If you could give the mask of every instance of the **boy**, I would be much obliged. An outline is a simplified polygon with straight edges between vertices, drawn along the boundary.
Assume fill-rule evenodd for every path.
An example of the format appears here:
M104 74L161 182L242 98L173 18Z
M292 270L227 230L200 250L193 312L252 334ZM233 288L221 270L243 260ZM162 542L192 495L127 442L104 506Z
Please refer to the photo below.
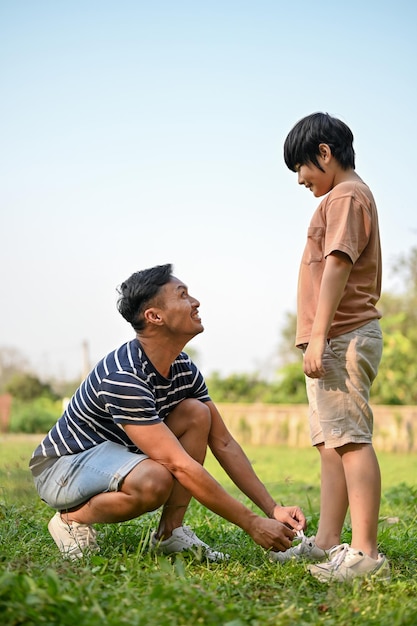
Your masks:
M371 191L356 173L352 131L343 122L324 113L315 113L300 120L289 133L284 143L284 160L289 169L297 173L299 184L303 185L317 197L325 196L312 218L300 269L298 287L296 345L304 351L303 363L309 404L309 417L312 442L319 452L321 461L321 511L317 534L284 552L272 553L279 562L302 557L319 563L308 568L315 577L322 581L351 579L360 575L389 579L389 566L385 556L377 552L377 530L381 490L380 469L372 444L373 415L369 403L370 388L377 373L382 351L382 336L379 324L380 314L376 307L381 288L381 254L377 210ZM352 533L351 544L340 544L342 528L349 505Z

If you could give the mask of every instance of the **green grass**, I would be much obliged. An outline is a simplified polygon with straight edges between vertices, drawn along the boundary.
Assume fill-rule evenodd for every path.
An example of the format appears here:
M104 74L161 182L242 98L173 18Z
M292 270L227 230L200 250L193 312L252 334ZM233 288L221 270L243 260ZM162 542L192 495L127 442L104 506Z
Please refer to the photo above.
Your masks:
M189 557L164 558L151 555L147 550L149 535L157 520L157 514L150 514L129 523L97 526L101 553L74 563L63 562L47 531L46 525L53 512L37 498L27 467L28 458L38 438L30 441L18 437L0 440L0 623L5 626L14 625L140 626L221 625L226 626L359 625L392 626L417 624L417 489L414 482L417 472L417 455L378 454L384 481L379 538L381 549L389 558L393 570L390 584L360 581L349 584L323 585L307 574L304 564L290 562L284 566L270 563L262 550L242 531L208 511L193 500L185 519L203 539L217 548L226 550L232 557L227 563L208 564ZM315 531L318 518L319 486L319 465L317 453L311 449L295 449L245 447L256 470L277 500L285 504L299 503L307 513L311 534ZM205 465L228 490L238 494L210 454ZM344 539L349 541L350 529L348 519L344 529Z

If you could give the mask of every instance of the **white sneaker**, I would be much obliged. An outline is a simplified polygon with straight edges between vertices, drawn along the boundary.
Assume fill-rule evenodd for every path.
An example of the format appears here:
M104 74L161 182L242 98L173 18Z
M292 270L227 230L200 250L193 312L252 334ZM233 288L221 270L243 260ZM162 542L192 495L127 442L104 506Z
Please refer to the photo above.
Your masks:
M270 561L284 563L292 559L299 560L297 559L309 560L313 562L318 562L326 560L328 557L328 552L316 546L315 541L315 536L307 537L304 534L300 535L301 541L285 551L277 552L279 551L270 551L268 554Z
M230 555L214 550L201 540L197 536L188 526L183 526L173 529L172 536L165 540L161 541L156 538L156 530L151 533L151 549L157 553L168 554L177 553L185 551L190 551L200 558L205 558L209 561L214 562L228 559Z
M316 565L311 565L307 568L313 576L322 582L337 581L344 581L359 577L366 577L375 578L387 581L390 581L390 569L388 561L383 554L379 554L376 560L372 558L360 551L352 548L347 544L342 544L331 549L329 555L329 562Z
M59 511L52 518L48 525L48 529L51 535L64 557L73 560L83 557L85 551L90 551L94 552L100 550L96 540L96 532L92 526L75 522L67 523L63 521Z

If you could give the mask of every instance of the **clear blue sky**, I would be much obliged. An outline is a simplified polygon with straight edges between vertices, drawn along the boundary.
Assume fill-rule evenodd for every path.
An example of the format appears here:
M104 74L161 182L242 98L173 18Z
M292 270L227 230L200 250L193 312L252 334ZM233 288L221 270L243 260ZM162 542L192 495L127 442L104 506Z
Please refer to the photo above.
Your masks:
M411 1L364 0L307 2L253 1L88 1L2 0L0 7L1 232L0 259L2 293L0 347L11 346L22 352L42 376L73 377L81 371L81 343L88 340L92 363L134 334L116 310L116 286L135 270L172 261L176 274L201 301L200 311L206 330L192 342L204 374L260 371L271 374L286 311L294 312L298 266L308 222L318 201L297 184L295 175L287 170L282 159L282 145L288 131L303 115L324 110L343 119L354 131L358 172L372 188L379 208L385 268L384 289L393 285L389 269L396 256L416 246L417 218L414 188L416 179L417 112L417 3Z

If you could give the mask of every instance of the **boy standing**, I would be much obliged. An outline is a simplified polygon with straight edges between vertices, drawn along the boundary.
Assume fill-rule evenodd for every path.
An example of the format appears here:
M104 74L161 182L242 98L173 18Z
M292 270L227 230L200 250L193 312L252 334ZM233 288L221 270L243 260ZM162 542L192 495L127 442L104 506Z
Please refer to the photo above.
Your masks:
M318 531L316 537L304 538L300 544L274 556L280 562L299 557L318 562L307 569L321 581L350 579L361 575L389 579L389 561L377 550L377 534L381 489L380 469L372 444L373 417L369 402L370 387L377 373L382 351L382 336L379 324L380 314L376 307L381 288L381 254L377 210L371 191L356 173L352 131L343 122L324 113L315 113L300 120L289 133L284 144L284 160L289 169L297 173L299 184L303 185L317 197L325 196L312 218L300 269L298 287L296 345L304 351L303 367L306 378L311 438L321 457L321 507ZM349 505L352 533L351 544L340 544L342 528Z

